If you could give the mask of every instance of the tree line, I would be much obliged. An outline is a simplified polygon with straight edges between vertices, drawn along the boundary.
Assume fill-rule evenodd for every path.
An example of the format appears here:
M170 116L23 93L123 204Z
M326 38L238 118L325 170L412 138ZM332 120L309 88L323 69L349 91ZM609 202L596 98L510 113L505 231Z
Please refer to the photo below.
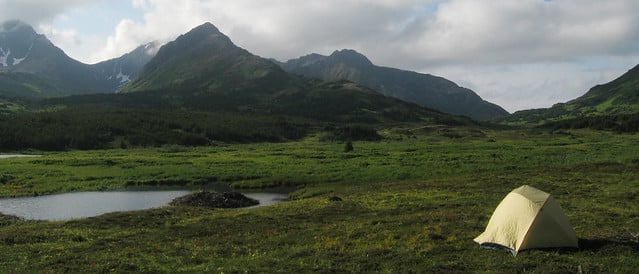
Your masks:
M543 127L554 129L580 129L609 130L621 133L634 133L639 131L639 114L624 114L622 115L611 115L589 116L576 118L547 123Z
M7 150L37 149L42 150L93 149L158 146L169 144L192 146L208 145L216 141L227 142L276 142L299 139L306 135L309 126L303 122L281 116L262 116L253 114L197 112L176 110L172 111L147 109L113 108L94 108L69 108L57 111L24 113L0 116L0 149Z

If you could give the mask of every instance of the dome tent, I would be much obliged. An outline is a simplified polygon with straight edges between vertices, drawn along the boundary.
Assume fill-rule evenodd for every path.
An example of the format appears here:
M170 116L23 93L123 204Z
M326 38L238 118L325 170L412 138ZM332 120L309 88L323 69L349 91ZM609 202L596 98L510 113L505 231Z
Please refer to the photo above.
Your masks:
M578 248L578 240L567 218L555 200L550 194L529 186L525 185L512 191L502 200L493 213L484 232L473 240L483 247L503 247L509 250L515 255L521 250L537 248L570 247Z

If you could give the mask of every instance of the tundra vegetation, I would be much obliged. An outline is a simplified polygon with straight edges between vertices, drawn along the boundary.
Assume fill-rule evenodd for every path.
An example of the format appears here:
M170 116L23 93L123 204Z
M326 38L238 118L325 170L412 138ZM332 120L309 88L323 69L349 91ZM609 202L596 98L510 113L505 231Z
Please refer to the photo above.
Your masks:
M0 161L0 196L8 197L88 190L120 189L133 186L148 186L225 184L237 189L295 185L289 201L272 206L253 209L211 209L183 206L173 206L141 211L113 213L90 218L55 222L35 222L6 216L0 217L0 272L269 272L573 272L594 273L609 272L630 273L639 268L639 211L636 206L639 201L639 136L605 131L566 129L471 130L465 127L382 128L379 140L353 141L354 151L344 152L345 142L318 134L287 142L240 144L219 143L197 147L175 145L118 149L48 152L26 151L32 153L43 153L42 157L4 159ZM525 183L552 194L564 210L579 237L580 249L529 250L514 257L506 251L481 249L471 240L483 231L494 208L509 191Z

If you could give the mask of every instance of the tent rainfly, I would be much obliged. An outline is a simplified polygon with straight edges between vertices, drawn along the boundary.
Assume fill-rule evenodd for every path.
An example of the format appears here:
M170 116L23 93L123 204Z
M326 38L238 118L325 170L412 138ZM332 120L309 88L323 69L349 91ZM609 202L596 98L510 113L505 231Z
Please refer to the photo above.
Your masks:
M473 240L483 247L502 247L508 249L515 256L522 250L535 248L578 247L578 241L576 235L567 218L557 203L550 194L529 186L525 185L510 192L496 208L484 232Z

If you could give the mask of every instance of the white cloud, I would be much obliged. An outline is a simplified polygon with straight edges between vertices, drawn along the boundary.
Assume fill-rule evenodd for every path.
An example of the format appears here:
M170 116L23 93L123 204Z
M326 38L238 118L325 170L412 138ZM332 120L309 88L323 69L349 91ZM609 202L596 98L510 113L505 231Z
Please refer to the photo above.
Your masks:
M126 44L147 42L151 38L163 40L171 39L204 22L211 22L232 38L239 45L259 55L283 59L290 58L313 51L329 52L340 47L357 47L375 43L397 24L396 19L407 16L424 1L353 0L343 1L332 0L322 1L293 1L277 0L256 2L247 0L227 1L216 0L206 1L186 0L178 2L167 0L146 0L144 21L127 25L126 29L119 25L115 33L109 37L109 41ZM110 46L95 56L115 55L124 53L114 47Z
M508 64L547 61L564 61L595 54L623 54L629 50L639 52L639 17L636 12L639 8L639 1L542 1L536 0L500 1L454 0L441 4L435 16L415 22L414 31L405 37L413 43L398 41L397 45L402 55L417 57L416 62L423 62L443 64L457 63Z
M53 18L58 15L71 8L80 7L98 2L100 0L49 0L45 1L39 0L0 0L0 22L18 19L34 25L38 25L42 23L50 23Z
M459 0L440 1L344 0L301 1L279 0L256 1L190 0L177 1L165 0L130 0L131 5L145 13L144 20L137 22L125 19L118 24L102 48L87 59L94 61L123 54L137 45L156 39L169 40L204 22L211 22L232 38L236 43L259 55L281 59L291 58L311 52L328 53L340 48L356 48L382 64L414 69L426 69L437 65L464 64L515 64L546 61L563 62L594 54L627 54L639 51L639 17L634 12L639 9L639 1L557 1L525 0L515 1ZM58 6L86 4L93 1L58 1ZM14 1L26 5L37 1Z
M582 95L595 85L608 82L616 78L635 65L627 61L615 60L604 60L611 62L592 70L593 64L582 64L546 62L523 64L500 65L462 66L453 65L439 67L430 72L442 75L462 86L478 91L485 100L498 104L510 112L526 109L548 107L561 102L566 102ZM600 63L605 61L599 60L589 60L589 62Z
M138 8L145 8L146 6L146 0L132 0L132 3L133 7Z
M171 39L201 23L210 21L240 45L260 55L282 59L291 58L311 52L329 53L335 49L346 47L358 49L384 64L396 66L407 63L406 68L419 69L435 65L466 64L513 64L546 61L563 62L594 54L625 54L639 51L639 1L553 1L531 0L509 1L470 0L429 1L351 0L293 1L281 0L259 1L240 0L232 1L212 0L208 1L134 0L136 6L145 6L144 22L129 24L125 28L120 24L110 39L114 42L141 44L152 38ZM101 55L123 53L110 45Z

